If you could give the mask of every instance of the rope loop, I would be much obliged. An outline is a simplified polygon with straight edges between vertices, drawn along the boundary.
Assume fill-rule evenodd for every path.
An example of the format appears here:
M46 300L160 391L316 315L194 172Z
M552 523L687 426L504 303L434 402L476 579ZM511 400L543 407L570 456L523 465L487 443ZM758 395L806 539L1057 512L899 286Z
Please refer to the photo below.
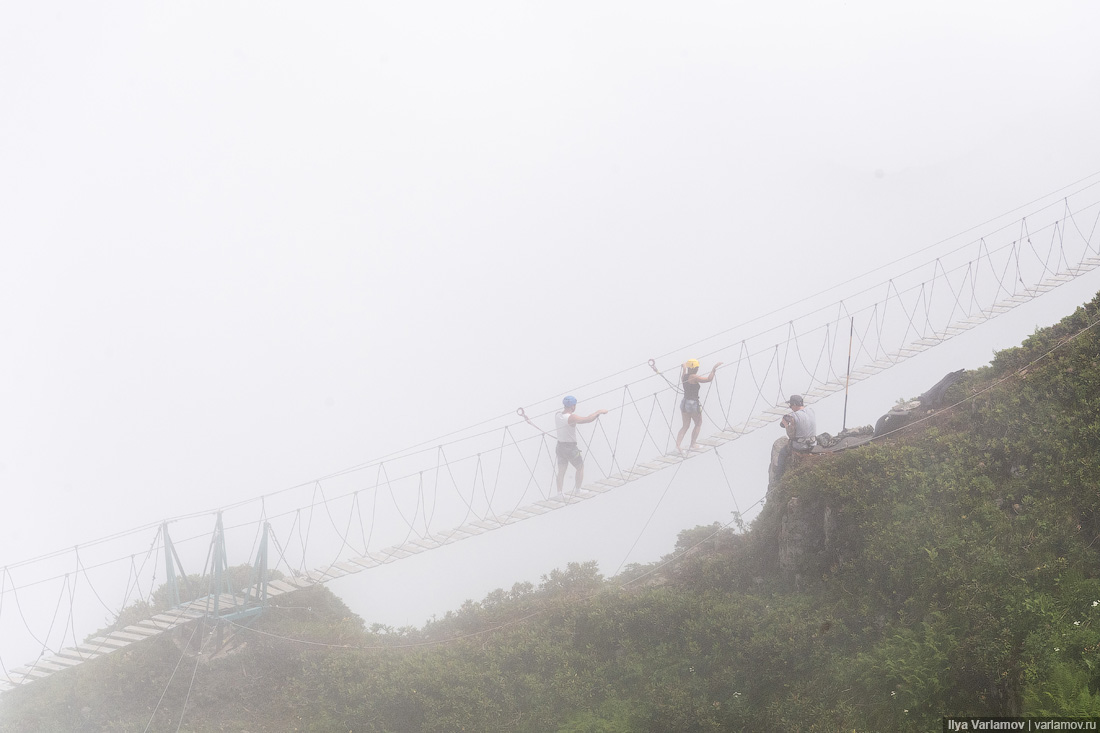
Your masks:
M519 407L521 408L517 408L517 414L521 417L525 419L527 419L527 417L525 411L523 407Z
M649 359L648 364L655 373L660 374L660 372L657 368L654 359Z

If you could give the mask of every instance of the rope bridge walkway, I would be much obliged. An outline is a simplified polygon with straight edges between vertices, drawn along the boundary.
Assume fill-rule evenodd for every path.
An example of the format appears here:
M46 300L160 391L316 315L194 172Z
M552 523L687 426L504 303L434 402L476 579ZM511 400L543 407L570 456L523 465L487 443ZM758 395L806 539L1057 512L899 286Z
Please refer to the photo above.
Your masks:
M961 245L948 240L891 263L893 276L865 286L870 273L847 283L854 292L747 334L746 323L645 363L573 390L583 403L608 408L608 414L577 430L589 481L576 491L557 493L555 441L548 432L560 395L388 456L258 498L134 529L0 568L0 692L6 692L172 630L199 622L234 622L256 616L271 598L418 555L595 498L645 477L716 450L780 419L786 394L802 393L808 405L916 356L1100 267L1100 183L1099 179L1038 207ZM680 364L686 356L723 364L702 394L704 421L713 431L685 454L675 450L674 435L679 428ZM103 612L116 621L107 631L84 638ZM229 547L250 560L245 570L228 566ZM13 651L34 661L12 668L4 663ZM186 574L184 564L204 569L198 577ZM926 256L918 265L903 264L920 253Z

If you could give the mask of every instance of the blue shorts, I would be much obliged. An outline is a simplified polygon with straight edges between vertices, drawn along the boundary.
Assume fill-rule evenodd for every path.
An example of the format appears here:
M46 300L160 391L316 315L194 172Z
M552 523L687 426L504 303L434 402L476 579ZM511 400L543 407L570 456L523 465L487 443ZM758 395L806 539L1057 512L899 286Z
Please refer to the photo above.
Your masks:
M699 400L683 398L680 405L681 412L692 414L701 414L702 410L701 404Z

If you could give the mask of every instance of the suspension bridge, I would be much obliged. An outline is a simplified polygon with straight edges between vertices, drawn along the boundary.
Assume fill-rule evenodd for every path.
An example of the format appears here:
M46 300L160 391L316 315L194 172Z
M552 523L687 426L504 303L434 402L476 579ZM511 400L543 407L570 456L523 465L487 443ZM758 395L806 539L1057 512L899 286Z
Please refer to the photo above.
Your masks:
M572 390L583 403L610 407L607 415L577 431L584 455L586 483L577 491L557 492L553 414L560 409L560 394L430 441L283 490L209 510L164 520L2 567L0 581L0 693L13 690L198 621L237 621L258 615L272 598L401 560L580 504L736 441L781 419L786 395L800 392L809 405L947 342L1100 267L1100 183L1082 179L1071 192L1064 189L983 226L901 258L824 292L843 291L824 306L809 306L809 299ZM674 437L679 428L680 364L689 356L707 363L724 362L703 392L705 434L692 451L677 452ZM126 608L141 619L89 636L97 617L119 618ZM31 649L24 664L9 666L10 649ZM247 581L229 563L231 556L250 568Z

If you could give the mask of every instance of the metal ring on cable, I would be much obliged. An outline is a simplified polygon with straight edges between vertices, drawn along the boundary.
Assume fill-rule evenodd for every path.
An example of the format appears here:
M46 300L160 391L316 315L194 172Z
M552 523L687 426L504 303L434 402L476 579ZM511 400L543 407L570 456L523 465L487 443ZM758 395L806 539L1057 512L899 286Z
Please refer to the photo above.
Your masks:
M517 414L525 419L527 419L527 417L525 413L524 408L521 407L517 409Z
M648 363L650 367L654 370L654 372L659 374L660 372L657 370L654 359L649 359Z

